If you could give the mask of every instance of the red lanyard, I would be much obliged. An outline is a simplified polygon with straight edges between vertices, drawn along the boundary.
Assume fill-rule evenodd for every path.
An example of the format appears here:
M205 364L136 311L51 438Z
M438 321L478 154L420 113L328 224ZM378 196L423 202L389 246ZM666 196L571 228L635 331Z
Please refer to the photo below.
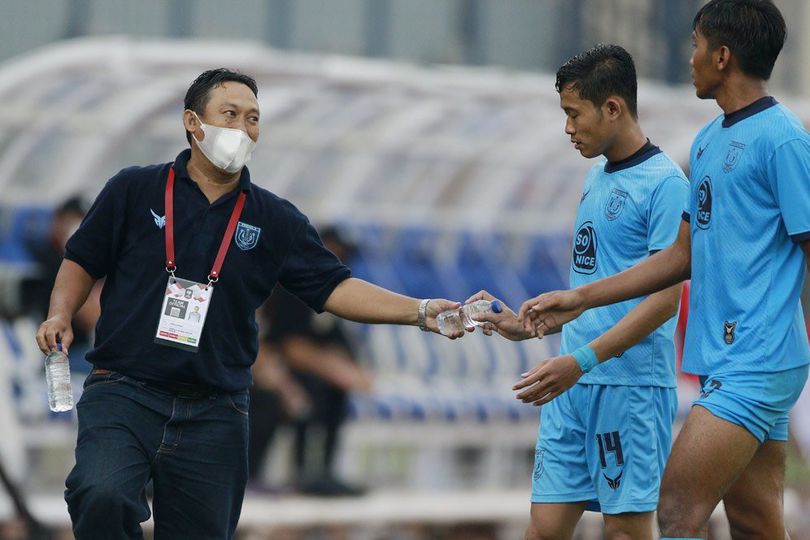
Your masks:
M166 270L174 276L176 268L175 251L174 247L173 192L175 173L173 165L168 174L165 195L165 220ZM245 203L246 196L243 190L238 196L222 241L215 260L208 276L209 285L218 281L222 265L235 231L237 224Z

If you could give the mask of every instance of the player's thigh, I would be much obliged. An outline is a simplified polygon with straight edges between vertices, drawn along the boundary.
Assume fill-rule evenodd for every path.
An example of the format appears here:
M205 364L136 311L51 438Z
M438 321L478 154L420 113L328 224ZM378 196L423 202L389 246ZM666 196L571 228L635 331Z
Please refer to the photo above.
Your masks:
M542 407L532 478L532 503L572 503L596 499L596 494L590 474L586 452L586 428L581 415L587 401L588 390L582 385L577 385Z
M722 497L737 479L752 459L759 445L757 439L745 428L717 417L701 406L693 406L675 442L664 472L659 503L659 523L664 531L674 524L697 527L706 522Z
M781 538L784 533L783 506L783 498L786 452L786 441L769 440L761 445L748 465L727 492L723 500L733 539Z
M627 513L612 515L604 515L605 529L605 536L606 540L653 540L653 530L654 512L629 512Z
M586 501L574 503L532 503L531 508L531 515L530 522L525 535L525 540L570 540L573 536L574 530L586 507Z

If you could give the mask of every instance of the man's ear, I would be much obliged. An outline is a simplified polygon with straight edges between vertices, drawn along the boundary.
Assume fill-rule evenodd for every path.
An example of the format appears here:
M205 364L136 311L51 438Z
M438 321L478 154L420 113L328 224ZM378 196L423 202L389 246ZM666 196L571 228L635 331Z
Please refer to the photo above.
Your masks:
M609 96L606 100L602 107L604 113L608 119L614 120L618 119L626 108L624 100L615 96Z
M733 56L730 49L727 46L723 45L712 51L712 61L715 68L719 71L723 71L728 68L731 62Z

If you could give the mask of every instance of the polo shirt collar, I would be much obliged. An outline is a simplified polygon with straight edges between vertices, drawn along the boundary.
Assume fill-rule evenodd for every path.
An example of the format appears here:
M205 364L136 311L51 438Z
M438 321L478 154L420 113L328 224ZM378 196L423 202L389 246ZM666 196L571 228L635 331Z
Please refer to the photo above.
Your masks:
M174 162L175 174L178 179L184 178L192 182L193 181L188 174L187 168L187 164L191 156L191 149L188 148L179 153ZM245 165L242 170L239 182L239 190L245 192L250 192L251 186L250 174L248 169Z

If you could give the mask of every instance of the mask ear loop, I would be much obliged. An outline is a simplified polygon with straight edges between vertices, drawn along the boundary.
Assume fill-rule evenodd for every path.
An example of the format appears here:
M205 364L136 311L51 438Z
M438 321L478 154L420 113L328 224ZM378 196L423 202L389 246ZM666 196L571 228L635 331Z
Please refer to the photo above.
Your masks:
M203 134L205 134L205 127L204 129L205 124L201 120L196 112L190 109L185 109L192 113L195 118L197 121L200 129L202 130ZM199 143L192 133L191 137L196 140L194 141L198 143Z

